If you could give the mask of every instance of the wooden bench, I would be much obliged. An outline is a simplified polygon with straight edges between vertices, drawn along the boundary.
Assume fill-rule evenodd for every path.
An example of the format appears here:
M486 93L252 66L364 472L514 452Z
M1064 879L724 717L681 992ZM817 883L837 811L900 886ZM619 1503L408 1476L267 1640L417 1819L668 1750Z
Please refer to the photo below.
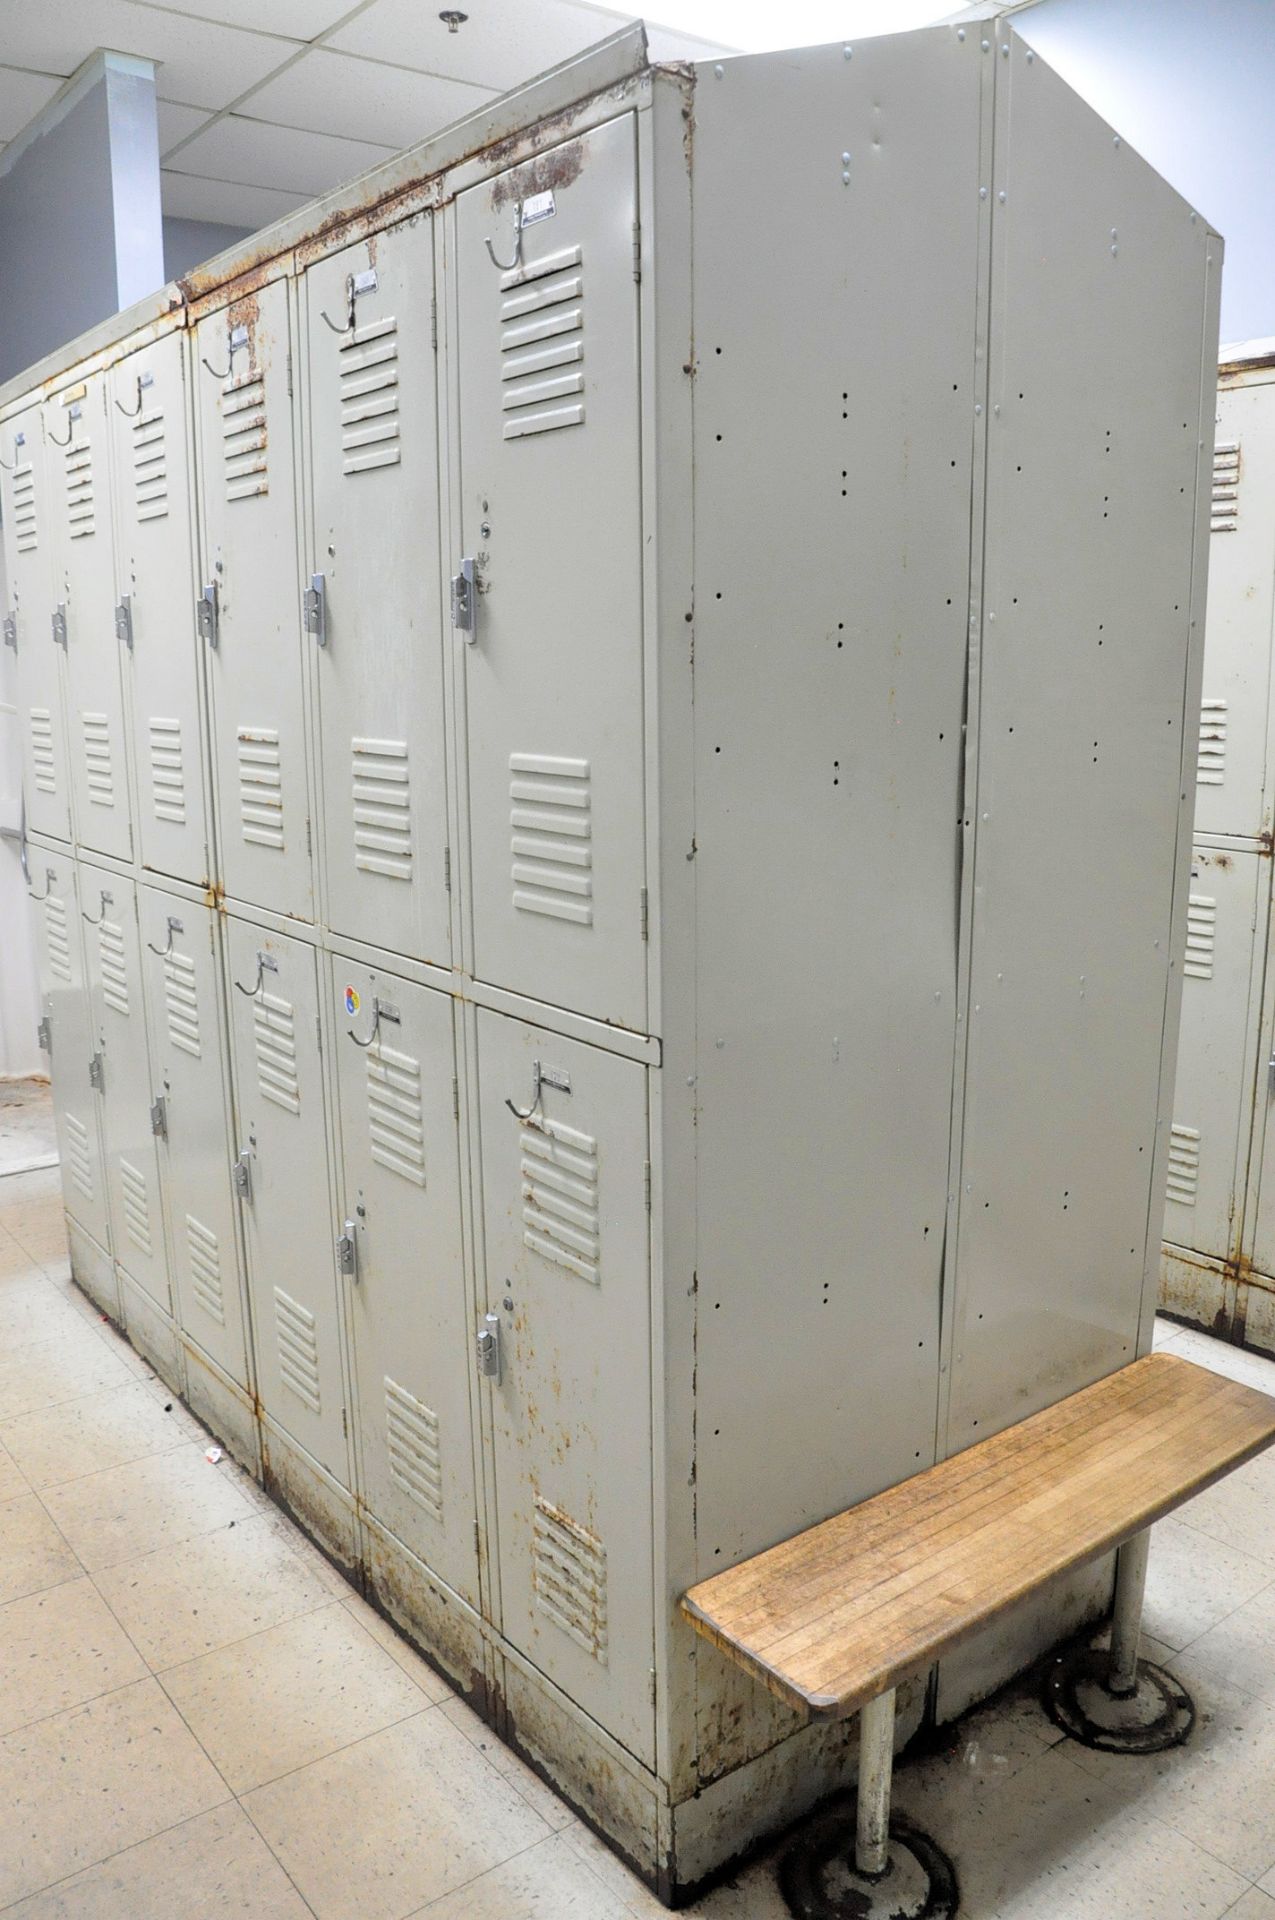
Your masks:
M681 1605L695 1628L776 1694L818 1717L862 1716L855 1863L861 1875L876 1880L886 1871L896 1689L1056 1577L1120 1547L1107 1689L1118 1698L1132 1696L1138 1685L1138 1647L1150 1525L1275 1441L1275 1399L1167 1353L1145 1356L1093 1386L860 1504L690 1588Z

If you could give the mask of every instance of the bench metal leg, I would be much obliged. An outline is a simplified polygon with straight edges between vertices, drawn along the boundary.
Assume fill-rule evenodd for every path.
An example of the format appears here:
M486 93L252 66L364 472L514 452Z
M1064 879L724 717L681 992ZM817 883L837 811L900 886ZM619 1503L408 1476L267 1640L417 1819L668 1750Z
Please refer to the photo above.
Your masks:
M1111 1640L1111 1664L1107 1687L1111 1695L1117 1698L1129 1698L1136 1692L1138 1681L1138 1658L1151 1529L1145 1529L1122 1546L1119 1554Z
M888 1864L888 1843L894 1740L896 1692L892 1689L861 1708L855 1863L859 1873L875 1879L883 1875Z

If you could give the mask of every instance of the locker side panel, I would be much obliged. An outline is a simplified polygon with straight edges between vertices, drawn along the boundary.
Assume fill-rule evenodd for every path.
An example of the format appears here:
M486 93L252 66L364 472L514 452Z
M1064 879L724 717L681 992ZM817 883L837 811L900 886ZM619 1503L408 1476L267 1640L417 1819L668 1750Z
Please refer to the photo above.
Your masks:
M34 404L4 424L0 437L0 492L10 604L4 608L4 643L15 650L17 697L26 821L29 829L67 842L71 836L70 782L60 648L53 626L55 517L41 406Z
M309 572L322 576L324 643L316 648L327 923L345 934L371 936L379 946L445 965L450 959L441 613L432 220L425 215L316 263L305 274L302 300L308 338L307 415L312 511Z
M49 1024L52 1089L64 1201L68 1213L102 1249L110 1249L99 1096L90 1078L90 1065L96 1056L97 1044L86 969L76 866L71 857L32 846L30 856L39 973L43 1013Z
M202 528L200 589L210 592L204 641L209 681L221 878L228 895L307 920L313 918L302 636L297 561L297 505L294 466L287 282L280 280L200 322L193 343Z
M653 1754L649 1222L646 1203L647 1071L642 1065L482 1010L477 1019L477 1062L487 1314L499 1320L500 1370L489 1377L495 1470L502 1631L510 1641L603 1727L649 1765Z
M110 438L107 420L107 376L99 373L44 406L44 432L55 536L55 594L66 658L68 736L77 845L128 860L133 849L125 719L115 614L116 605Z
M334 1252L335 1216L330 1197L324 1093L318 1038L318 1000L315 950L307 944L228 917L225 930L237 1126L236 1149L247 1176L242 1205L259 1398L266 1413L344 1487L349 1478Z
M472 1322L461 1240L460 1185L452 1004L444 994L333 956L324 964L332 995L342 1157L343 1235L346 1241L363 1499L369 1511L470 1604L478 1603L474 1464L471 1437Z
M188 413L183 335L173 332L121 360L111 371L109 420L113 441L122 659L135 755L139 855L143 867L205 885L210 877L194 599L193 532Z
M223 1071L224 1044L215 917L209 909L144 885L138 893L156 1092L163 1101L163 1131L159 1146L169 1219L175 1318L185 1334L245 1390L249 1384L244 1290L241 1276L231 1172L232 1147Z

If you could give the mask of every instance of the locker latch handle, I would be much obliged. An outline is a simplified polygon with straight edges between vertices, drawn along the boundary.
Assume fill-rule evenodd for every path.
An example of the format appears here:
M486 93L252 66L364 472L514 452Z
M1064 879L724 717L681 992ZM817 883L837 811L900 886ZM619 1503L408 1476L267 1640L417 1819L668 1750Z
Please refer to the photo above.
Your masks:
M150 1109L150 1122L152 1134L158 1138L167 1139L168 1135L166 1100L165 1096L159 1096L153 1102Z
M1275 1098L1275 1052L1273 1052L1268 1062L1268 1098Z
M499 1384L501 1377L501 1326L499 1314L488 1311L476 1335L476 1349L478 1372L481 1377L491 1379Z
M196 603L198 635L214 650L219 644L219 606L218 583L214 581L204 584Z
M249 1150L245 1149L239 1153L233 1167L232 1172L234 1189L238 1196L247 1201L251 1201L252 1197L251 1157Z
M476 637L476 593L477 589L476 564L473 557L464 557L460 564L460 571L451 578L451 617L453 627L463 632L471 644Z
M90 1086L100 1091L104 1090L104 1064L102 1052L93 1053L90 1059L88 1069L88 1078Z
M116 606L115 613L115 627L117 639L132 653L134 641L132 612L130 595L124 595Z
M52 1054L52 1030L50 1017L46 1016L39 1020L36 1030L37 1043L40 1048L47 1053Z
M318 646L327 647L326 616L326 582L324 573L316 573L311 575L311 585L303 592L303 621L305 631L314 638Z
M338 1269L341 1274L350 1276L357 1284L359 1279L357 1225L356 1220L348 1219L344 1223L344 1232L337 1238L336 1246Z
M3 628L3 644L16 652L18 644L17 633L17 619L15 611L4 615Z
M68 636L67 619L65 604L60 603L56 608L52 616L52 633L54 644L66 648Z

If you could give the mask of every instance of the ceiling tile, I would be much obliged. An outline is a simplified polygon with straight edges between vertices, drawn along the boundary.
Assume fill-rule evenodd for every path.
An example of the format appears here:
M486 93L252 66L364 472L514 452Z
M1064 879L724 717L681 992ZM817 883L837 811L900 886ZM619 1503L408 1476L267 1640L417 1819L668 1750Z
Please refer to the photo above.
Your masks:
M267 185L312 197L349 180L394 154L396 148L285 127L232 115L219 120L200 133L174 157L170 170L256 185Z
M238 111L248 117L306 129L317 127L353 140L373 134L398 148L409 147L493 97L488 89L321 50L314 49L240 103Z
M161 100L157 101L160 155L164 156L180 141L185 140L209 120L210 116L208 109Z
M267 28L270 32L303 41L315 38L352 10L357 0L162 0L168 10L222 24L251 29Z
M279 219L306 203L310 196L219 181L166 171L161 174L162 209L165 215L225 223L254 231Z
M22 130L61 88L62 79L0 66L0 140L10 140Z
M271 34L242 31L129 0L0 0L5 60L13 64L67 77L98 47L150 58L159 64L158 87L161 95L195 105L218 109L256 83L298 50L298 42Z
M615 31L623 22L552 0L468 0L469 20L453 35L440 20L432 0L374 0L371 6L330 37L329 46L393 64L467 80L500 92L533 77Z

